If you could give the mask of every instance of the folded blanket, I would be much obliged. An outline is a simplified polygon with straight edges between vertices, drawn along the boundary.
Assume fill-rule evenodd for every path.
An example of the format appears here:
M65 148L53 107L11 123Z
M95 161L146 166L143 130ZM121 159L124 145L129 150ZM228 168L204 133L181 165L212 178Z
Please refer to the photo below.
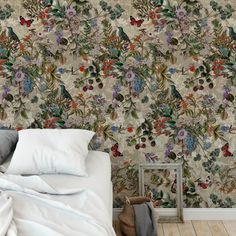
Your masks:
M133 205L134 209L135 221L136 232L136 236L157 236L156 224L156 220L152 205L151 204L153 203L149 202L146 202L142 204L135 204Z

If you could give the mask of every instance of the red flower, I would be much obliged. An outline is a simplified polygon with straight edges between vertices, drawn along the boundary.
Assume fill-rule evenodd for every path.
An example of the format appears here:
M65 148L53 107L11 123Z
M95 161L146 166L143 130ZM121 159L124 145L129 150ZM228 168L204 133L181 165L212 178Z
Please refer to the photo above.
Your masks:
M48 8L45 9L39 12L38 17L38 18L43 19L48 19L48 17L49 19Z
M191 72L195 72L196 70L195 66L193 65L192 64L189 68L189 69Z
M128 127L127 130L129 133L133 132L134 128L132 127Z
M155 19L156 17L156 12L155 11L151 11L149 12L149 16L151 19Z
M113 63L115 63L115 60L106 60L105 62L104 60L102 67L102 71L104 72L105 76L111 76L110 72L112 71L113 67Z
M79 70L81 70L79 71L83 73L85 71L85 67L84 66L80 66Z

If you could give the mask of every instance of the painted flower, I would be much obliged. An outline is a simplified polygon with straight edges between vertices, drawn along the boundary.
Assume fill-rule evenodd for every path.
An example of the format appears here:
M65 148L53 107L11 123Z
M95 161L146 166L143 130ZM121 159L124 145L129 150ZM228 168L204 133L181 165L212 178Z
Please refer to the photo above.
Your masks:
M80 72L83 73L85 72L85 66L80 66L79 69Z
M114 84L113 90L114 88L112 95L112 99L114 100L118 95L121 90L121 86L117 84L115 86Z
M169 157L168 156L173 149L173 145L169 143L168 143L164 146L166 146L166 149L164 155L165 157Z
M223 133L227 133L229 131L230 127L225 125L221 126L220 128Z
M186 11L183 7L179 7L178 9L177 7L176 14L179 19L181 19L185 17L187 12Z
M193 136L188 134L186 138L185 139L185 144L188 151L191 152L195 149L196 145L196 140Z
M10 91L10 88L6 87L4 87L2 95L2 98L5 98Z
M194 65L190 65L189 69L191 72L195 72L196 70L195 66Z
M31 79L27 78L24 80L23 89L24 87L24 94L26 94L26 95L30 93L33 89L33 83Z
M171 44L173 36L174 35L170 32L167 32L166 35L167 35L166 42L169 44Z
M210 148L211 147L211 143L209 142L205 142L203 145L203 149L206 150Z
M118 131L118 127L114 125L110 127L112 128L111 129L113 133L117 132Z
M65 68L58 68L58 72L61 74L64 74L65 72Z
M134 81L135 77L135 73L131 70L129 71L125 74L125 79L127 82L131 82Z
M132 133L134 129L133 127L128 127L127 130L129 133Z
M185 129L180 129L178 133L178 138L179 140L183 140L187 137L188 133Z
M136 78L134 86L134 91L138 94L141 92L142 88L142 80L138 78Z
M224 90L223 97L226 98L227 98L231 91L231 88L227 86L224 86Z
M18 82L20 82L24 80L25 74L21 71L17 71L15 74L15 80Z
M173 74L176 73L177 69L176 71L176 68L169 68L168 72L169 70L169 73Z
M71 18L75 16L76 14L76 10L71 6L67 9L66 14L66 16L69 18Z

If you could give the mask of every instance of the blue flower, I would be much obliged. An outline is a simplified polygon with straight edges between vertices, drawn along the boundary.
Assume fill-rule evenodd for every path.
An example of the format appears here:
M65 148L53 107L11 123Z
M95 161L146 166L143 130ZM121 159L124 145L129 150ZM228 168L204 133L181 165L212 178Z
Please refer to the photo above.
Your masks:
M203 144L203 149L206 150L210 148L211 147L211 143L209 142L207 142Z
M176 68L169 68L169 73L173 74L176 73L177 69L176 71Z
M58 68L58 72L61 74L64 74L65 72L65 68Z
M188 134L185 140L185 144L188 151L191 152L195 149L196 145L196 140L193 136L189 135Z
M138 94L141 92L142 88L142 80L138 78L135 79L134 88L135 92Z
M94 19L90 20L90 22L92 27L96 27L98 24L97 23L97 19Z
M208 22L205 18L204 20L201 20L200 23L201 27L207 27L208 26Z
M224 125L220 127L221 131L225 133L227 133L229 131L229 127L228 126L224 126Z
M24 91L25 95L28 95L33 89L33 84L31 79L27 78L25 78L23 84Z
M157 87L158 88L156 84L152 84L150 90L153 92L157 91Z
M111 127L112 132L117 132L118 131L118 127L114 125Z

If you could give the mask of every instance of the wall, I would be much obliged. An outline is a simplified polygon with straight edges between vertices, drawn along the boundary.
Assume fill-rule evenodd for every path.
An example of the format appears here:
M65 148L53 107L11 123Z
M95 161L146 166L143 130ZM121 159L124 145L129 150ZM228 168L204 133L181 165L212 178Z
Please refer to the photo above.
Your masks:
M182 160L184 164L184 185L185 207L236 207L236 150L235 127L236 43L235 4L234 0L224 1L174 0L124 0L120 1L74 0L69 1L43 0L10 0L0 2L0 94L0 116L2 124L19 129L24 128L46 128L67 127L91 129L96 131L97 137L92 144L94 148L110 152L113 164L114 206L121 207L123 195L132 195L137 193L137 164L141 162L170 161ZM163 205L173 205L174 181L166 171L160 178L173 190L169 196L153 190L154 197ZM155 186L156 174L150 173L150 184Z

